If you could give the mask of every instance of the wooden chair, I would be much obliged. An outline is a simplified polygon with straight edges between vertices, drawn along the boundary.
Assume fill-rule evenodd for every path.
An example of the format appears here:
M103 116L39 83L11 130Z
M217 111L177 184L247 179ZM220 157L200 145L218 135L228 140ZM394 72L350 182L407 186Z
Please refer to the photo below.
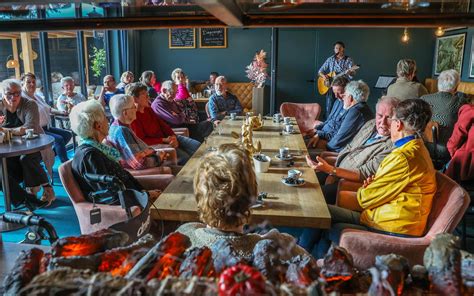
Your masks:
M443 174L436 171L437 191L434 197L430 214L428 218L426 229L426 233L423 237L411 238L399 237L361 230L351 229L346 229L342 232L340 240L340 246L344 247L353 256L355 266L362 269L366 269L374 265L376 256L393 253L402 255L406 257L411 265L419 264L423 264L423 255L426 249L437 234L447 232L452 232L461 220L470 202L469 194L458 184ZM337 204L343 207L354 208L354 201L347 197L342 199L339 195ZM353 202L348 205L341 204L345 202ZM340 186L341 191L345 191Z

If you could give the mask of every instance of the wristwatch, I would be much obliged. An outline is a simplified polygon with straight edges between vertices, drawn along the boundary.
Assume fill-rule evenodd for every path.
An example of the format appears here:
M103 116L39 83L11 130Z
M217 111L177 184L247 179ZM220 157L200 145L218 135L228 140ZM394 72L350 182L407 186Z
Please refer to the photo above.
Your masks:
M336 169L335 165L329 174L331 176L336 176L337 174L337 167Z

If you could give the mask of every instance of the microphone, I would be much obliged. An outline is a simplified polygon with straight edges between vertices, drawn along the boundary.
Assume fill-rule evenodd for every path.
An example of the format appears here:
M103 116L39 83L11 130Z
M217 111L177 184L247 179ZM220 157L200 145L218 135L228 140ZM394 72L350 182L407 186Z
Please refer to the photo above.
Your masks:
M102 175L90 173L87 173L83 176L88 180L93 182L106 183L115 183L117 182L117 178L114 176L106 175Z

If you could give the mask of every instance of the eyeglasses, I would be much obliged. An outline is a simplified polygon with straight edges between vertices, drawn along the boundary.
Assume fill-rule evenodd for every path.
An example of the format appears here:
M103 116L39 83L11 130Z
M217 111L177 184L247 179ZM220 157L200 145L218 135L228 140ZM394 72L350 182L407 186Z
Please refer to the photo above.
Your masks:
M15 97L17 97L21 95L21 92L16 92L12 93L10 92L6 92L5 94L6 98L11 99Z

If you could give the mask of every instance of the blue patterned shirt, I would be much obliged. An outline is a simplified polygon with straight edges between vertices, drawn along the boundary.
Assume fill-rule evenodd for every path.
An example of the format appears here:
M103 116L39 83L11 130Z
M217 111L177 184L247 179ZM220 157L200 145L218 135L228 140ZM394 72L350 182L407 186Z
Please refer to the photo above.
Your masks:
M232 113L237 113L237 115L241 115L243 109L241 104L237 97L227 91L227 96L225 99L224 96L215 94L210 97L208 106L210 115L212 121L217 120L221 120L226 116L218 113L225 111L229 114Z
M318 72L319 73L327 74L334 71L337 75L347 70L353 66L353 60L349 56L345 56L341 59L336 59L336 55L332 55L327 59L321 67ZM352 78L349 76L348 74L349 78Z

